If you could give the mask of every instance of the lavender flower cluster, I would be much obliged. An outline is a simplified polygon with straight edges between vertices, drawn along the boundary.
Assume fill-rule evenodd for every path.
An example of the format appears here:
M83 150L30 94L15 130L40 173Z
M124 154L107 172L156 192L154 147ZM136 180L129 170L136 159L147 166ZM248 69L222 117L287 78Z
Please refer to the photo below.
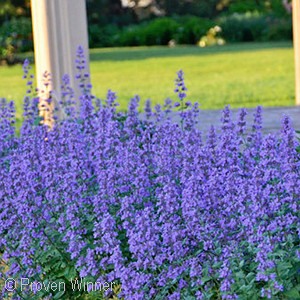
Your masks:
M248 132L245 120L246 110L241 109L238 122L233 122L229 107L224 108L220 133L212 126L207 134L201 132L197 123L199 110L198 105L186 101L183 71L179 72L175 84L179 102L166 101L164 106L151 107L150 100L146 104L144 118L138 113L139 96L132 98L126 113L117 112L116 94L109 90L106 101L96 100L91 94L91 86L85 83L84 60L78 58L78 77L82 93L80 100L80 112L76 113L74 95L67 76L63 80L62 97L66 118L59 120L51 131L38 123L37 98L31 97L29 91L24 103L24 122L19 136L14 133L14 104L2 100L0 108L0 285L8 278L28 278L32 281L63 280L68 284L76 277L102 282L119 282L122 291L117 297L127 299L281 299L298 293L300 269L299 239L300 235L300 160L299 145L289 118L284 117L279 135L263 135L262 130L262 108L257 108L252 127ZM59 296L53 292L24 290L7 291L4 286L0 298L23 299L77 299L70 288ZM170 114L180 109L181 125L171 121ZM25 76L29 78L27 64Z

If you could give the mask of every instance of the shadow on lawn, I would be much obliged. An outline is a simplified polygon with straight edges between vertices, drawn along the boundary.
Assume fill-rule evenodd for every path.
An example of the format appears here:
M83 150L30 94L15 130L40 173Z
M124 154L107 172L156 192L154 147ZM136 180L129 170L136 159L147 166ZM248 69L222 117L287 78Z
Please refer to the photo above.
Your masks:
M141 60L162 57L180 57L194 55L207 55L225 53L229 53L253 51L262 51L268 49L281 49L292 48L292 43L287 41L286 42L260 43L245 43L227 44L223 46L218 46L203 48L189 45L185 46L180 45L173 48L165 47L167 46L131 47L108 48L90 49L90 61L120 61ZM23 61L26 57L32 63L34 63L34 56L32 52L25 53L22 53L18 55Z
M161 57L175 57L195 55L207 55L225 53L229 53L253 51L260 51L268 49L275 49L292 48L292 42L275 42L273 43L252 43L232 44L228 44L224 46L217 46L205 48L201 48L197 46L178 46L173 48L169 48L164 46L140 47L131 47L113 48L91 49L90 52L90 57L91 61L117 61L140 60Z

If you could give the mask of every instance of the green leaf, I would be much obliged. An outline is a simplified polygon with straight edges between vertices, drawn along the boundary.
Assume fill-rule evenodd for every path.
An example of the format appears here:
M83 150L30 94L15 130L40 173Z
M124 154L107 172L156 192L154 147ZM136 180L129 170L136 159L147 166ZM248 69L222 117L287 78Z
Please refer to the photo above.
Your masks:
M241 260L239 264L239 268L242 268L244 265L244 260Z
M54 295L53 299L61 299L61 298L65 293L66 292L62 290L60 291Z
M34 126L36 126L40 125L42 120L43 120L43 118L39 116L40 117L36 117L34 121Z
M245 276L244 272L240 271L236 273L236 277L240 279L244 279L245 277Z
M218 269L222 266L223 262L217 262L213 264L213 268Z
M205 276L201 278L202 283L203 285L207 282L211 280L211 277L207 276Z
M288 299L295 300L300 299L300 295L299 291L295 288L292 289L284 293L284 295L288 297Z
M292 268L292 267L291 263L287 262L280 262L277 267L278 269L278 271L279 273L285 270Z
M253 272L251 272L247 274L246 278L249 282L250 281L254 278L255 278L255 273Z
M77 273L75 269L76 268L71 267L67 267L64 273L64 277L68 280L71 281L69 280L74 280L74 279L77 275Z

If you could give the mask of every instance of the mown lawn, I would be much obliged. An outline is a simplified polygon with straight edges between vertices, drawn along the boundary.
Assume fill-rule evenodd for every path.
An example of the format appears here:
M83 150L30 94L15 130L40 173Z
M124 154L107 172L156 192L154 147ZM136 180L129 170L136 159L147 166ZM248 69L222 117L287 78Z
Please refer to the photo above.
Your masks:
M198 101L203 109L213 109L220 108L229 103L233 107L252 107L260 104L266 106L289 106L294 104L294 77L293 52L292 43L251 43L208 48L203 49L195 46L188 46L171 48L161 47L119 48L94 49L90 51L91 62L90 67L94 92L97 97L104 98L108 89L111 89L117 93L122 110L126 109L129 99L136 94L140 95L142 102L149 98L155 103L162 103L166 97L174 97L173 89L176 72L181 68L185 73L186 83L188 90L188 97L193 101ZM24 93L26 89L25 83L22 79L22 67L17 65L12 67L0 67L0 96L15 100L18 108L18 119L21 115L21 105ZM32 53L26 54L32 59Z

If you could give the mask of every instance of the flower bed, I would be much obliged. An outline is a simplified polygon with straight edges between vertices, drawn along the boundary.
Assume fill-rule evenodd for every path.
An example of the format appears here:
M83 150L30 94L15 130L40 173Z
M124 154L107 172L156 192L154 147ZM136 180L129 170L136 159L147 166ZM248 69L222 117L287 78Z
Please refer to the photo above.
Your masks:
M81 299L92 290L92 295L112 294L113 290L94 292L91 287L85 290L73 287L74 279L92 283L101 282L114 283L122 288L117 297L128 299L299 299L300 263L299 238L300 234L299 201L300 190L299 145L288 117L283 118L281 134L264 136L261 131L261 107L257 108L251 133L246 133L245 110L241 110L239 121L233 124L229 107L224 108L222 129L219 134L213 126L207 134L201 132L197 123L198 105L186 101L183 72L179 71L175 90L180 100L174 104L168 99L163 107L157 106L153 109L147 101L143 122L137 112L139 97L131 99L127 113L117 113L115 94L109 90L106 101L97 101L91 96L90 87L83 81L87 76L80 67L80 73L78 77L82 91L80 113L76 116L71 89L65 76L62 96L66 118L57 122L52 131L39 124L36 99L28 95L25 100L25 118L19 137L14 132L14 103L1 102L0 161L0 237L1 269L0 286L9 278L16 281L15 290L3 286L1 299ZM39 288L34 283L64 283L64 290ZM169 116L172 110L179 111L182 121L178 124L170 121ZM21 285L20 278L27 278L32 285ZM81 66L83 61L76 62Z

